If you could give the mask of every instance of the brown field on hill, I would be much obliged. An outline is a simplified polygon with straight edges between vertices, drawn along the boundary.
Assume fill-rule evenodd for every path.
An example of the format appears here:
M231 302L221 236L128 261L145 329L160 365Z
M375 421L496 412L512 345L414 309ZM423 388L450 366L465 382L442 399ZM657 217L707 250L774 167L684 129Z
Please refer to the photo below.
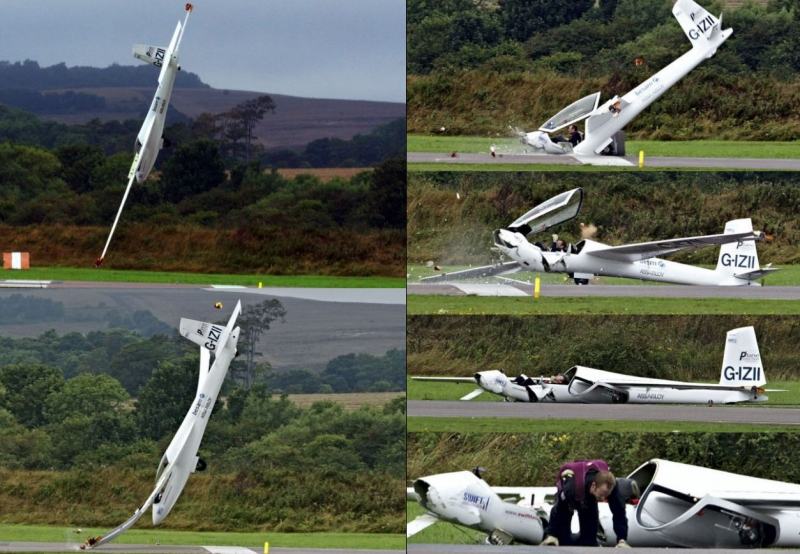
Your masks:
M317 402L328 401L340 404L348 411L353 411L364 406L383 406L395 398L404 397L406 393L400 392L376 392L374 393L341 393L325 394L321 393L311 394L293 394L289 395L289 399L301 408L306 408Z
M322 138L338 138L347 140L358 134L366 134L376 127L406 116L405 103L307 98L249 91L224 90L209 88L175 88L170 104L180 112L192 118L204 112L215 114L224 112L236 105L264 94L269 94L276 103L275 114L268 114L256 127L255 132L258 139L266 148L284 148L301 147L314 140ZM76 90L89 94L95 94L106 99L108 106L107 111L52 115L41 117L70 124L85 123L96 117L102 121L117 119L138 119L145 113L151 101L156 83L153 87L122 87L63 89L56 91Z
M365 172L372 171L372 168L357 167L355 168L284 168L278 169L278 173L283 177L289 179L293 179L300 175L310 175L318 178L323 182L328 182L335 178L339 178L348 180L358 174Z

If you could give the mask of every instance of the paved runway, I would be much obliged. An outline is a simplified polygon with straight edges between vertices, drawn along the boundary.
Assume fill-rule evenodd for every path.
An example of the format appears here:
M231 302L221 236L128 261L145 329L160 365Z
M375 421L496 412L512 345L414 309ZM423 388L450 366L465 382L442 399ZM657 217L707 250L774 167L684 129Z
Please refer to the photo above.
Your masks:
M461 545L433 544L409 544L406 551L410 554L484 554L488 553L495 554L557 554L561 553L572 554L585 554L587 550L585 547L559 547L525 546L521 545L511 546ZM684 551L694 554L730 554L736 552L742 552L742 550L726 549L692 549ZM631 548L632 552L643 554L662 554L675 551L675 549L657 548ZM762 554L777 552L776 550L760 549L747 549L747 553Z
M773 286L757 287L753 286L735 287L689 286L683 285L601 285L591 284L587 286L543 284L541 288L541 297L647 297L670 298L722 298L788 300L800 300L800 286ZM450 283L409 283L407 289L409 295L442 295L515 296L533 296L533 285L521 284L494 284L490 283L470 284L452 282Z
M653 405L523 403L497 402L433 401L408 400L407 411L409 417L430 417L491 418L548 419L584 419L642 421L658 421L776 425L800 425L800 408L778 408L722 406Z
M263 546L250 548L223 546L193 546L171 545L144 545L111 543L90 551L101 553L105 552L119 554L127 553L136 554L263 554ZM0 552L34 552L41 553L80 552L77 543L19 542L0 542ZM292 548L269 547L270 554L351 554L354 550L347 549ZM403 551L381 550L356 550L357 554L385 554Z
M53 328L60 334L108 330L114 319L131 318L138 312L149 312L150 316L136 316L142 319L155 318L163 324L162 333L176 330L181 316L208 322L227 318L236 300L241 299L244 306L256 304L272 296L269 291L251 295L258 289L236 290L206 290L198 286L110 283L54 283L49 289L0 289L0 307L13 306L17 313L0 314L0 336L18 337L36 337ZM278 296L287 313L284 322L274 322L258 343L258 349L276 370L305 369L320 370L334 357L356 352L382 355L389 349L405 347L405 308L404 304L360 303L354 297L347 303ZM223 301L224 307L221 311L214 308L215 301ZM333 297L340 295L338 289L327 289ZM390 289L397 295L403 295L404 289ZM13 296L22 296L23 302L14 302ZM28 298L39 302L26 302Z
M687 157L645 157L645 167L709 169L734 169L800 171L800 159L742 158L709 158ZM493 158L487 153L457 153L457 157L453 157L448 153L411 152L407 154L407 162L414 163L468 164L542 164L581 165L574 157L566 155L534 154L503 154ZM624 159L629 161L632 168L638 168L638 158L629 156Z

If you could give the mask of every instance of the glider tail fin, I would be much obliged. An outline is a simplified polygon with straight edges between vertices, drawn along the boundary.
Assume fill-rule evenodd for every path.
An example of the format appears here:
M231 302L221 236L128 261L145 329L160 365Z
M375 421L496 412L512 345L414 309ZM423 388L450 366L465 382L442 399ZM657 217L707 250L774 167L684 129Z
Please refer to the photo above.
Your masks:
M711 14L701 6L692 0L677 0L673 7L672 12L692 44L693 48L700 48L705 49L712 47L715 52L717 47L732 34L732 29L722 30L722 15L718 18Z
M730 330L727 334L721 373L720 384L729 386L760 387L766 384L766 379L754 328L750 326Z
M745 240L721 245L716 271L730 277L739 277L749 280L747 274L756 275L760 268L755 240ZM749 218L728 221L725 225L724 234L743 233L753 231L752 220Z
M237 319L241 311L241 303L238 302L232 313L226 326L184 318L181 319L179 329L182 336L215 354L218 348L224 348L230 334L233 330Z
M156 46L143 44L133 44L133 56L146 64L151 64L160 68L163 63L165 58L166 48L160 46Z

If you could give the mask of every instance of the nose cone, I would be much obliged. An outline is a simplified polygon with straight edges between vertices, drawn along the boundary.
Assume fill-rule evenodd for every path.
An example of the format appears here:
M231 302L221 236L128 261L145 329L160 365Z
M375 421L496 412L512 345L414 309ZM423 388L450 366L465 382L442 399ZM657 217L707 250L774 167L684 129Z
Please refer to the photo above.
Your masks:
M152 508L152 517L153 525L156 526L160 524L169 513L169 507L162 504L154 504Z

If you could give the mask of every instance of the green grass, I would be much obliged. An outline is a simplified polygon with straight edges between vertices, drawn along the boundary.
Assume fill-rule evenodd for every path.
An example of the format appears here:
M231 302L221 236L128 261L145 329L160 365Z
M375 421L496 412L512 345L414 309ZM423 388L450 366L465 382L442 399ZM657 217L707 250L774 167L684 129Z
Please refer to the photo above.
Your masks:
M769 141L734 141L712 140L681 141L627 140L626 149L629 155L637 155L640 150L645 151L645 168L647 156L668 157L721 157L744 158L775 158L788 159L800 157L800 141L773 142ZM471 153L488 152L493 143L499 150L520 148L517 139L502 137L438 136L410 134L407 138L407 151L412 152L458 152Z
M575 433L584 432L588 429L605 429L620 433L648 432L678 432L693 433L700 432L753 433L798 431L797 426L766 425L728 423L721 425L717 423L646 421L645 425L640 421L561 419L490 418L467 418L407 417L407 432L465 433L543 433L547 432L562 433ZM736 409L734 408L714 408L718 409Z
M467 383L445 383L414 381L409 377L407 381L407 400L457 400L468 393L476 389L476 385ZM790 406L800 407L800 381L781 381L775 382L769 381L765 387L773 389L786 389L786 392L769 393L769 402L749 405L749 407ZM471 401L503 401L500 396L485 392ZM610 368L611 371L618 371L625 372L624 368ZM457 375L466 377L470 376L471 371L463 371L464 375ZM516 375L516 373L509 367L506 372Z
M625 297L559 298L503 297L409 295L407 301L407 315L530 315L577 314L666 315L720 314L733 315L800 315L800 301L722 298L713 299Z
M483 544L486 534L481 532L459 526L446 522L438 522L408 539L408 543L429 544L441 543L452 544ZM407 523L427 512L416 502L412 501L407 501Z
M335 533L294 533L256 532L197 532L162 530L149 530L131 529L113 542L123 544L199 545L262 547L266 541L272 546L285 547L363 549L379 549L402 550L405 546L405 537L398 534ZM82 543L87 537L101 535L110 529L83 528L81 533L76 533L76 528L22 525L0 524L0 542L10 541L69 542Z
M18 279L70 281L119 282L155 283L212 285L229 285L258 286L259 281L266 287L310 287L333 288L401 288L405 286L404 278L372 276L364 277L331 276L319 275L250 275L214 274L101 269L89 268L45 267L21 271L5 271L0 278L7 279Z

